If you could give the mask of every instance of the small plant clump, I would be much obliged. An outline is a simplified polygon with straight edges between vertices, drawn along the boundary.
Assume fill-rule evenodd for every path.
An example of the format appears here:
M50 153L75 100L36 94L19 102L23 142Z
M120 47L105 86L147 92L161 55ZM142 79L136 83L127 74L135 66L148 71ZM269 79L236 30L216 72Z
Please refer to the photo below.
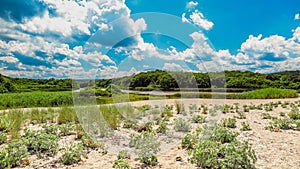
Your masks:
M126 161L122 159L117 159L119 160L115 160L112 167L114 169L131 169L131 168L127 161Z
M85 156L85 149L83 145L81 144L83 143L75 143L77 144L73 144L69 147L65 149L64 148L64 152L61 158L60 157L60 162L64 164L64 165L68 165L77 164L80 160L81 162L81 158L84 154Z
M33 130L25 129L25 133L23 137L22 136L22 141L26 146L28 150L31 154L37 154L40 156L46 155L47 156L54 156L58 151L58 135L52 134L48 134L40 130L35 131Z
M130 156L127 150L121 150L118 154L117 156L118 160L123 159L130 159Z
M284 112L280 112L280 116L283 117L285 116L285 113Z
M189 121L187 121L182 118L178 118L174 120L174 130L178 132L189 132L191 128L190 124L187 122Z
M293 129L294 128L293 125L293 120L286 118L282 118L284 119L276 119L272 120L269 124L269 126L266 126L265 129L272 131L280 131L280 129L285 130Z
M160 149L160 147L159 149L161 143L159 142L157 137L155 133L144 131L140 134L135 136L136 135L131 135L131 139L129 143L129 146L133 147L137 150L135 152L138 157L137 159L141 162L145 164L150 166L154 166L158 164L158 161L156 155Z
M236 119L234 118L229 118L227 119L222 119L221 123L219 124L223 127L230 128L236 128Z
M240 130L243 131L250 131L251 130L250 125L246 122L242 122L241 124L242 126Z
M246 119L246 114L242 112L237 112L238 116L236 116L236 118L241 119Z
M292 110L288 113L289 118L295 120L300 120L300 115L299 108L294 106L292 106Z
M246 141L242 142L236 140L237 134L224 127L218 126L214 131L211 137L207 138L203 137L198 138L197 142L195 142L191 149L188 149L188 153L191 157L187 160L198 167L203 168L237 168L254 169L255 167L254 165L257 159L255 152L251 147ZM188 136L192 139L194 137Z
M131 120L127 119L123 121L123 128L130 129L128 128L135 129L137 128L137 122L133 120Z
M184 114L185 112L185 110L184 105L177 102L175 104L176 109L176 113L179 114Z
M7 134L5 132L1 131L0 132L0 145L4 143L6 143L7 139Z
M1 169L15 167L20 166L27 157L28 155L27 147L20 141L13 140L15 141L10 142L5 148L0 151L0 167Z
M206 117L204 117L200 115L193 115L191 120L192 120L193 123L205 123L206 121Z
M263 119L271 119L272 117L269 113L265 113L265 112L261 114Z
M159 123L159 126L156 130L157 133L167 134L166 133L168 129L167 124L168 124L165 120L161 120Z

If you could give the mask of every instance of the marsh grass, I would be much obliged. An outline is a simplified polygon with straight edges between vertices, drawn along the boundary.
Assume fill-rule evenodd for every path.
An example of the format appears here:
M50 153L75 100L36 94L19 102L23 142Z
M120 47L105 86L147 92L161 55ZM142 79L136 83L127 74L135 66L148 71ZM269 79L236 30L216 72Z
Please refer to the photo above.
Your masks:
M7 112L7 118L9 122L8 123L8 131L11 137L10 139L12 140L17 139L21 138L20 137L20 132L23 121L23 112L15 110L11 111L10 110L8 114Z
M72 92L24 92L22 93L13 93L1 94L0 97L0 109L25 108L28 107L49 107L66 106L73 105Z
M236 94L231 94L227 95L227 98L232 99L269 99L288 98L297 98L298 96L298 94L296 90L286 89L268 88L264 89L262 89L250 91L240 93Z
M74 122L72 123L77 123L79 122L77 117L76 112L73 108L67 107L63 107L63 108L58 110L58 114L57 121L58 124L64 124Z
M103 106L99 108L101 109L100 110L101 114L103 117L106 123L113 129L117 129L120 125L123 119L123 116L119 112L116 106Z
M45 110L32 109L30 112L30 122L33 124L37 124L46 123L47 121L47 116L48 112L49 111Z

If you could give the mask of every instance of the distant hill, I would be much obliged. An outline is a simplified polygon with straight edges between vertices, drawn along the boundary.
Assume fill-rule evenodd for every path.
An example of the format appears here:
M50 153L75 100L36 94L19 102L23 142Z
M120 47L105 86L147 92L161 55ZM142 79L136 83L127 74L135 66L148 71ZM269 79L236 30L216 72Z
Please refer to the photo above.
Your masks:
M225 71L225 79L224 76L224 72L206 73L178 72L170 72L159 70L144 72L120 78L96 80L96 86L100 88L106 88L113 83L123 88L137 90L151 90L155 89L168 90L177 90L180 88L199 88L203 89L212 87L217 88L221 88L250 89L256 89L272 87L276 88L293 89L300 91L300 71L288 71L268 74L264 74L247 71ZM17 78L11 78L0 74L0 93L33 91L68 91L72 90L72 79L56 79L52 78L48 79L39 79ZM81 83L76 85L78 88L85 87L86 83L90 83L87 81Z
M218 88L231 88L252 89L269 88L269 87L300 90L300 71L289 71L269 74L265 74L257 73L249 71L225 71L225 79L224 76L224 72L210 73L202 73L180 72L169 72L158 70L153 71L144 72L134 75L120 78L112 79L106 79L98 80L96 84L99 87L105 88L108 84L112 83L118 85L123 88L127 88L137 90L153 90L154 88L158 88L162 90L173 90L179 88L210 88L214 85L213 87Z

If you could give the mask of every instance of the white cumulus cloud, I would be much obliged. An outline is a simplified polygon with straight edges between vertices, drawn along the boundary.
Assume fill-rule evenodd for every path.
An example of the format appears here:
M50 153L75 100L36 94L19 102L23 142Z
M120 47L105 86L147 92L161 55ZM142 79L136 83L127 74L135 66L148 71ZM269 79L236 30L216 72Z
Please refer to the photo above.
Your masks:
M197 6L198 4L198 2L191 1L187 3L186 7L187 9L191 9Z
M296 14L295 14L294 18L295 20L299 20L300 18L300 14L298 13Z

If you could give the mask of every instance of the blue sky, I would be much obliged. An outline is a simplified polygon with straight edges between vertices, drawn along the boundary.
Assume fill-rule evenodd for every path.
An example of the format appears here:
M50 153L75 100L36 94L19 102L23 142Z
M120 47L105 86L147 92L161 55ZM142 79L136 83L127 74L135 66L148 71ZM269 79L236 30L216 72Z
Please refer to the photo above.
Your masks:
M300 66L300 1L296 0L250 0L241 1L231 0L197 0L192 1L156 0L80 0L72 1L50 0L1 0L0 5L0 73L11 77L43 78L97 77L104 78L122 76L147 70L160 69L172 71L193 71L200 72L230 70L249 70L257 72L266 73L290 70L298 70Z

